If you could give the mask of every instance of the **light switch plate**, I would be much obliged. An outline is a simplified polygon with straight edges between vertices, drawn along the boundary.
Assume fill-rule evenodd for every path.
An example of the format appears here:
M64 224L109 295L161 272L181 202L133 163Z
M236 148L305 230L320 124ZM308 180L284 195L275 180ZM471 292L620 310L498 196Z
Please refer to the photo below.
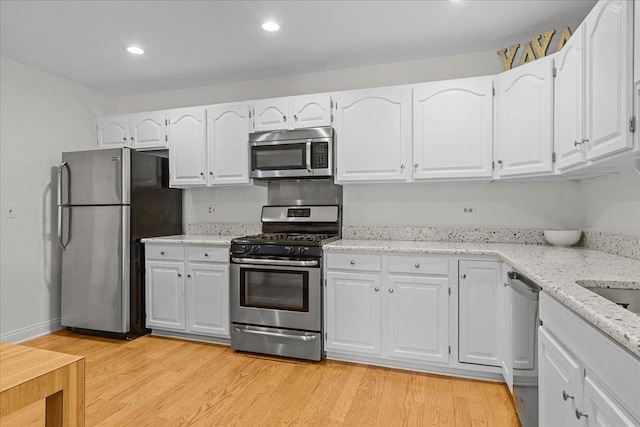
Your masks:
M15 205L13 204L5 204L4 212L5 214L5 218L15 218Z

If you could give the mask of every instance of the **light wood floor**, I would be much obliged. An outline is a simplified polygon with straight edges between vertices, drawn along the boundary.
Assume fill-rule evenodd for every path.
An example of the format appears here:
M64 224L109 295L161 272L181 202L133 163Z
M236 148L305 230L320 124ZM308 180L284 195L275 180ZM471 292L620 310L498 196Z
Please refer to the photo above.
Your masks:
M86 365L86 426L173 426L182 425L215 426L295 425L299 426L332 425L366 426L440 426L519 426L506 385L326 360L320 363L307 362L237 353L225 346L147 336L131 341L122 341L91 337L61 331L28 342L23 345L84 356ZM1 426L44 426L44 401L0 419Z

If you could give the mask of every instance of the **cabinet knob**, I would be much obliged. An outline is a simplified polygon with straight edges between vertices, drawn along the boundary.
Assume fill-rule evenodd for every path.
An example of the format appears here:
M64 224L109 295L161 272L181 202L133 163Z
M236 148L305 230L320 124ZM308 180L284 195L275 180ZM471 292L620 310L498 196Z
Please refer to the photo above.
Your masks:
M186 276L189 278L191 278L191 275L189 274Z
M298 121L298 119L297 115L294 115L294 120L297 121Z
M569 399L574 399L574 396L567 393L566 392L564 389L562 392L562 397L564 401L567 401Z
M388 293L393 293L393 289L390 288L388 291L390 292Z
M578 409L576 409L575 412L576 418L579 419L582 417L588 418L588 414Z
M180 273L177 274L178 277L182 277L182 274Z
M161 255L165 255L165 252L163 251L160 252Z
M204 253L204 256L207 257L209 256L208 253Z
M352 265L356 264L355 263L355 260L351 260L350 263Z
M420 266L419 262L418 264L417 262L415 265L415 268L419 268Z
M582 142L576 141L574 141L574 147L582 144Z
M130 137L131 141L135 141L135 139L132 135L132 137Z
M127 138L125 137L123 137L123 141L127 141Z
M405 169L405 165L403 163L400 167L401 169Z
M581 144L584 144L589 142L589 140L587 139L583 139L581 142Z
M377 292L379 291L379 287L375 287L374 289L376 293Z
M415 166L413 167L417 169L418 168L418 164L416 162L413 166Z
M502 160L498 160L497 162L500 166L501 164L502 166L503 162Z
M199 175L204 176L204 173L202 172L199 173L201 174Z
M209 175L213 176L213 172L209 172Z
M283 121L286 122L287 120L287 118L284 114L283 116Z
M461 277L462 279L466 279L466 274L462 274Z

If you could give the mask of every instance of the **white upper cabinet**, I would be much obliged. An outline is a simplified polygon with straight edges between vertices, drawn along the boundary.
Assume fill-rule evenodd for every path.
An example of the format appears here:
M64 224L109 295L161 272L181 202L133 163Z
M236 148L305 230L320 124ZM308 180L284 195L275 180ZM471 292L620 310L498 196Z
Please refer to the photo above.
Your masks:
M129 116L127 115L118 116L100 117L96 120L97 140L98 149L116 148L129 147Z
M556 156L556 168L561 170L582 163L584 159L584 100L583 67L584 25L580 25L558 55L555 61L556 72L555 83L554 112L554 141Z
M290 98L289 109L293 119L292 127L289 129L326 126L330 126L332 122L332 108L331 97L328 95L309 95L307 96L299 96Z
M254 101L254 121L253 130L257 132L261 131L282 130L312 127L325 126L331 125L331 97L328 95L306 95L303 96L269 99Z
M133 114L129 115L130 133L130 147L137 150L154 149L166 149L168 144L166 131L167 119L165 111L156 111L154 112L149 112Z
M502 177L550 173L553 169L552 157L553 145L553 59L543 58L498 75L496 89L496 150L495 155L497 176Z
M207 183L211 185L224 184L250 184L249 173L249 150L248 137L250 125L250 108L248 104L228 104L226 105L217 105L207 108L208 174Z
M100 117L96 120L97 138L98 149L117 148L127 147L138 150L161 149L167 149L167 142L166 123L167 119L165 111L154 111L127 115Z
M435 178L487 178L492 176L493 123L493 77L488 77L445 81L424 84L413 87L413 180Z
M205 185L206 181L205 171L207 167L206 126L206 111L204 107L193 107L169 110L170 129L169 134L170 184L173 187L178 187L198 185Z
M634 80L636 83L640 82L640 1L636 0L634 2L634 45L633 49L634 63Z
M632 48L632 14L633 2L624 0L599 1L584 21L586 34L585 64L586 92L586 156L588 161L631 148L633 140L628 123L633 116L632 75L633 53Z
M336 108L335 122L337 162L336 182L341 183L369 181L406 181L410 179L409 149L411 142L411 89L407 87L391 87L338 93L334 97Z

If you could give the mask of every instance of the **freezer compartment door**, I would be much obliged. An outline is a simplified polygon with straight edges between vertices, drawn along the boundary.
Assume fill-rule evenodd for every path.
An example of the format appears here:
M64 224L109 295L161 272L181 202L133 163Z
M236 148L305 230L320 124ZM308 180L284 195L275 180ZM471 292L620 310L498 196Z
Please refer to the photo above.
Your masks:
M63 153L58 177L60 194L58 203L62 205L113 205L130 203L130 164L131 152L127 149L109 149L105 150L98 150Z
M61 320L62 326L120 333L129 332L130 316L130 255L129 228L130 206L83 206L62 208L63 220L63 239L67 242L66 249L62 251Z

